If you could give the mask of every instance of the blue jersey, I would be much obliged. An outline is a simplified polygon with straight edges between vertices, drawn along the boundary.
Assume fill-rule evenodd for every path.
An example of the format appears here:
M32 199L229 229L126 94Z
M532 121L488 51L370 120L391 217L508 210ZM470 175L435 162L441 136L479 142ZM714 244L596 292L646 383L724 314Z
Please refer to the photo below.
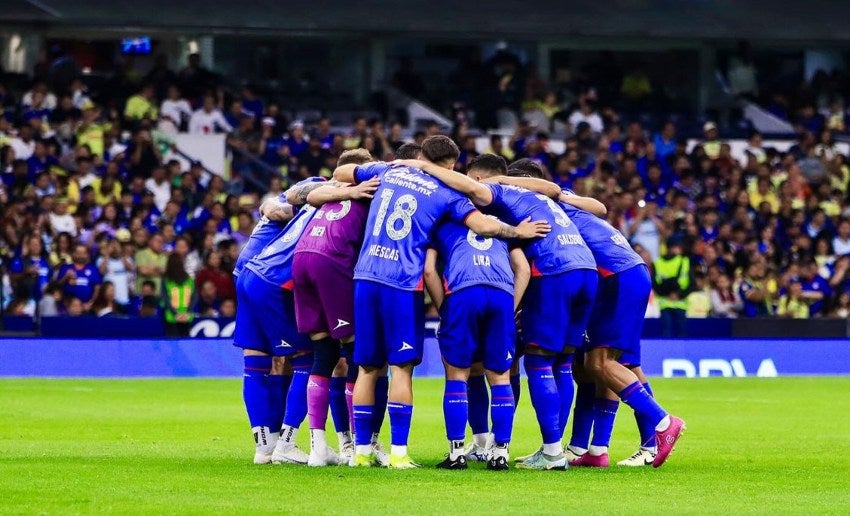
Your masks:
M75 264L65 264L59 270L57 276L60 280L70 271L74 273L73 277L69 278L63 289L65 295L77 298L85 303L91 300L94 294L95 288L103 281L98 270L94 265L90 264L80 267Z
M284 229L275 236L271 242L261 252L246 263L245 268L250 270L268 282L283 288L291 289L293 284L292 275L292 262L296 245L308 223L312 220L318 210L311 206L307 205L300 210Z
M448 294L473 285L489 285L514 294L514 277L510 261L508 244L504 240L481 237L465 226L453 221L448 221L437 226L433 240L434 246L445 262L444 275Z
M497 216L502 220L515 226L530 216L533 221L543 220L550 224L552 231L544 237L531 240L525 247L525 252L531 264L532 275L537 276L554 275L578 269L596 269L596 263L590 250L573 222L555 201L547 197L516 186L488 184L493 194L493 202L484 210Z
M446 186L438 180L417 169L390 165L386 163L374 163L356 168L355 181L360 182L379 176L381 181L370 207L363 244L355 269L354 278L369 280L405 290L421 290L426 248L432 231L436 224L444 220L452 220L462 223L475 209L469 199Z
M284 230L287 224L283 222L275 221L271 221L263 215L254 228L248 240L243 247L238 257L232 273L234 277L238 276L249 260L255 257L272 242L272 240ZM317 177L312 177L298 182L295 186L315 182L323 182L324 179ZM286 203L285 193L278 195L278 201L282 203ZM298 208L292 207L295 211Z
M590 249L597 264L597 268L603 276L619 273L644 263L641 257L632 248L628 241L619 231L602 219L567 203L559 203L578 229Z

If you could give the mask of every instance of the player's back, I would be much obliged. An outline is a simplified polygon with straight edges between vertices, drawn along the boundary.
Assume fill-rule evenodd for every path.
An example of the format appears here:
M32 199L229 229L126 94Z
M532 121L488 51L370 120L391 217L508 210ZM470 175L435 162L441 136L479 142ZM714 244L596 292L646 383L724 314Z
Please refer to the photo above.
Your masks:
M321 254L335 260L350 270L356 262L363 239L364 230L369 211L369 203L365 201L349 200L326 203L316 213L305 229L295 248L296 253L304 252Z
M575 224L593 254L598 268L603 275L615 274L644 263L643 259L632 248L628 241L619 231L604 220L590 213L575 207L567 203L560 203L561 206Z
M259 254L267 246L285 229L286 224L276 221L272 221L263 215L255 226L249 238L241 250L234 267L233 274L234 277L238 276L250 260Z
M262 251L247 262L244 266L269 282L285 288L291 288L292 278L292 260L297 242L303 233L307 225L315 215L317 211L313 206L304 206L287 225Z
M447 285L447 293L455 292L466 287L477 285L488 285L513 293L514 285L514 278L510 260L508 243L502 239L481 237L464 225L453 221L446 221L439 225L434 234L433 243L445 264L443 275Z
M354 279L374 281L405 290L421 289L426 248L432 231L437 223L444 219L462 220L475 209L466 197L447 187L439 181L417 169L380 163L374 163L369 165L358 167L355 175L358 182L374 177L380 177L381 181L370 206L362 248L355 269Z
M578 269L596 269L596 263L590 250L575 225L557 203L544 195L511 185L490 185L494 201L484 210L495 215L509 224L516 225L529 217L533 220L544 220L550 224L552 231L544 237L533 240L524 248L535 275L545 275L558 274Z

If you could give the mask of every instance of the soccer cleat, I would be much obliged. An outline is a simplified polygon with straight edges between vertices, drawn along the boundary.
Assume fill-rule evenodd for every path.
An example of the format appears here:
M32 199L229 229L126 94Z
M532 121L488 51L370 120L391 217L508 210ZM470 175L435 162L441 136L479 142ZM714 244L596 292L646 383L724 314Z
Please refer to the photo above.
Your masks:
M353 442L350 441L341 446L339 453L338 460L339 465L351 465L354 455L355 451L355 447Z
M492 456L487 462L487 470L501 471L509 469L509 463L507 458L503 456Z
M652 463L653 467L657 468L664 464L669 456L673 451L679 439L686 428L684 421L676 416L670 415L670 423L667 429L663 431L656 431L656 435L657 453Z
M309 457L307 453L300 449L297 445L289 444L287 445L281 440L275 448L272 457L272 462L276 464L287 463L304 465L308 463Z
M554 470L563 470L567 469L566 455L562 452L555 456L545 455L541 449L525 461L520 462L515 466L519 469Z
M440 469L459 470L464 470L468 468L467 459L465 455L460 455L456 458L452 459L449 453L444 460L436 465L436 468Z
M383 449L379 442L375 441L372 444L375 456L379 466L384 467L388 467L390 460L389 454Z
M543 448L542 449L542 445L540 448L531 454L530 454L523 456L517 457L515 458L515 462L524 462L530 459L536 455L537 453L541 453Z
M472 443L465 451L464 455L467 461L472 462L487 462L490 454L488 450L482 447L475 443Z
M656 453L641 447L632 456L617 463L618 466L635 467L639 467L652 465L656 455Z
M253 463L259 465L264 464L268 464L272 462L272 451L264 450L257 448L254 456Z
M420 464L416 463L411 459L409 455L401 456L391 455L389 456L388 467L391 469L410 469L421 468Z
M308 459L307 465L311 467L320 467L339 464L340 459L336 452L328 446L324 450L318 449L311 449Z
M272 462L272 458L273 452L276 447L279 437L279 433L273 433L269 432L267 427L256 427L253 432L255 444L255 454L253 460L254 464L268 464Z
M600 455L592 455L589 453L585 453L577 458L568 462L570 467L582 467L605 468L609 467L609 457L607 453Z
M571 463L581 457L584 454L578 454L571 449L570 450L569 446L565 446L564 450L567 460L568 463Z
M378 462L374 453L370 454L359 454L355 453L349 463L349 467L366 467L381 466Z

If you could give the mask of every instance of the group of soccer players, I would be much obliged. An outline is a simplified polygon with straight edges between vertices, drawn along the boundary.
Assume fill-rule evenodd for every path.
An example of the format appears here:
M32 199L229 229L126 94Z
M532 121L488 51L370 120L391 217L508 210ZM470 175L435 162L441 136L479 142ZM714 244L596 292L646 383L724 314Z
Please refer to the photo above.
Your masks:
M518 359L522 355L530 399L536 414L543 444L535 453L515 459L517 468L550 470L570 466L608 467L608 446L620 399L634 409L642 447L620 465L657 467L665 462L684 429L684 421L667 413L656 401L640 368L639 338L652 284L647 267L619 232L604 221L605 207L598 201L561 191L532 160L520 160L508 166L501 157L485 154L470 162L466 176L452 171L460 152L452 139L433 135L421 144L401 146L395 163L376 162L363 148L342 154L332 182L309 180L294 185L283 198L263 204L261 220L241 254L236 266L238 305L234 344L244 349L243 395L256 446L254 463L284 462L319 466L346 464L356 467L383 466L400 469L419 468L406 451L413 409L413 368L423 359L425 288L441 315L438 339L446 373L443 405L449 452L438 468L465 469L469 460L486 461L488 469L507 470L514 414L520 391ZM296 446L296 433L306 417L310 428L310 454ZM388 454L377 440L386 412L390 418L391 446ZM329 447L324 429L329 411L338 436L338 452ZM568 446L562 443L572 408L573 422ZM473 429L474 443L465 445L466 424Z

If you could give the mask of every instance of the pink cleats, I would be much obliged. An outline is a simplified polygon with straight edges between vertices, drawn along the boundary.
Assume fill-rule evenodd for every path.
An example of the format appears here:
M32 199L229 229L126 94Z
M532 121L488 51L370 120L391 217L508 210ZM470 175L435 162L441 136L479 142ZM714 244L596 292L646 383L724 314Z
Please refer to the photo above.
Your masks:
M655 468L660 467L667 459L674 449L678 441L686 427L684 421L676 416L670 415L670 424L666 430L656 432L657 450L657 454L651 465Z
M609 456L607 452L601 455L592 455L588 452L581 455L577 458L569 462L569 467L582 467L605 468L609 467Z

